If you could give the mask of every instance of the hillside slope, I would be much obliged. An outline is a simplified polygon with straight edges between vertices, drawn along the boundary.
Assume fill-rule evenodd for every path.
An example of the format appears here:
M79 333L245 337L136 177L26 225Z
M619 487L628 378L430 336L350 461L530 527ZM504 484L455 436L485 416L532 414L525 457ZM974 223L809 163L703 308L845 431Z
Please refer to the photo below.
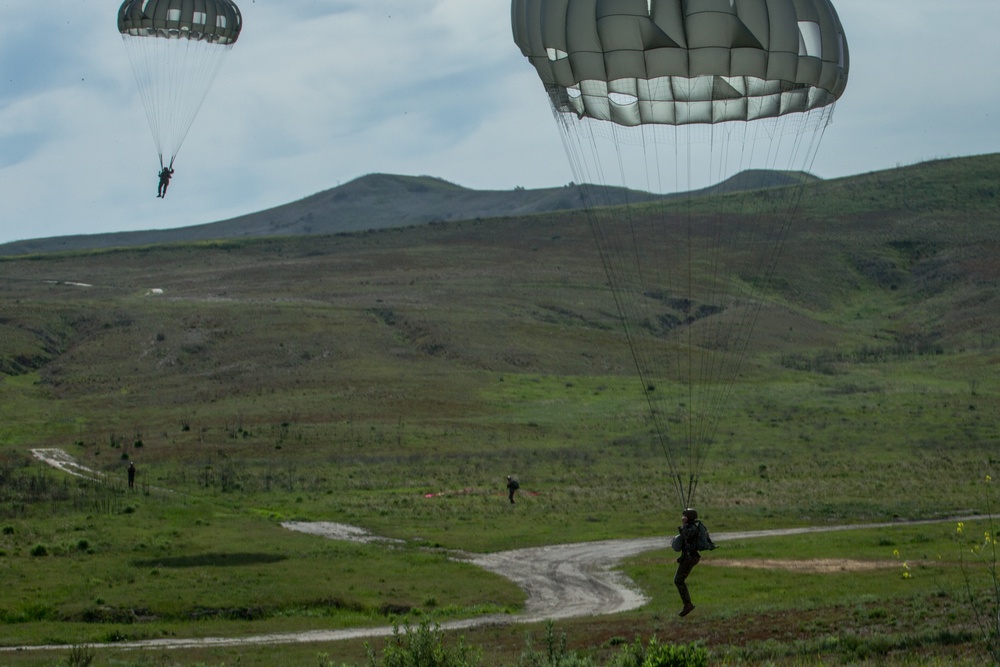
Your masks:
M557 373L629 372L617 317L584 215L568 211L330 236L295 236L0 259L0 372L14 375L48 367L47 374L95 378L95 373L70 369L106 364L109 378L140 371L147 380L179 378L199 367L248 368L303 361L285 356L296 348L310 360L339 348L344 359L370 355L503 371L515 369ZM1000 155L937 162L807 186L800 219L789 231L771 286L771 304L756 330L755 350L798 354L821 348L959 348L993 345L1000 330ZM133 364L116 354L122 341L93 347L87 341L112 340L120 333L138 337L127 345L144 347L142 340L165 336ZM330 196L365 199L367 187L384 193L385 185L366 178ZM239 346L210 344L219 338L241 341ZM419 186L405 179L394 187ZM97 357L78 358L84 349Z
M26 240L0 245L0 256L118 247L127 247L224 239L333 234L399 227L446 221L525 215L583 208L584 187L573 184L557 188L486 191L468 189L437 178L379 174L371 174L295 202L224 221L172 229L69 236ZM697 196L779 186L816 178L802 174L760 170L741 173L721 183L690 194ZM614 205L649 201L661 198L653 194L592 185L599 191L594 199Z
M6 256L72 250L138 246L223 239L344 233L407 226L435 222L529 214L582 208L581 187L573 185L557 188L503 191L482 191L465 188L436 178L378 174L372 174L292 203L224 221L172 229L70 236L27 240L0 245L0 256ZM656 198L650 194L610 189L605 196L612 202L645 201Z

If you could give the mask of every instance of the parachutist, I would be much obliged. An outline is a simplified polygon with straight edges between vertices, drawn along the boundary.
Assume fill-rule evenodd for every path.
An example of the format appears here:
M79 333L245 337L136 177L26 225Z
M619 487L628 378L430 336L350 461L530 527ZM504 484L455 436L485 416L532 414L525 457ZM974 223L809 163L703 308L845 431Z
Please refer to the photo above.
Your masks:
M515 492L519 489L519 482L513 476L509 475L507 477L507 481L508 497L511 504L515 504L514 496Z
M158 193L157 197L164 198L169 184L170 179L174 172L173 168L167 167L163 167L159 173L159 180Z
M701 557L700 550L713 550L715 546L710 537L707 529L698 519L698 512L692 508L687 508L682 513L681 524L678 528L678 535L674 537L671 545L674 551L678 551L682 554L677 558L678 567L673 581L679 592L683 606L679 616L686 617L694 608L686 581L695 566L700 562Z

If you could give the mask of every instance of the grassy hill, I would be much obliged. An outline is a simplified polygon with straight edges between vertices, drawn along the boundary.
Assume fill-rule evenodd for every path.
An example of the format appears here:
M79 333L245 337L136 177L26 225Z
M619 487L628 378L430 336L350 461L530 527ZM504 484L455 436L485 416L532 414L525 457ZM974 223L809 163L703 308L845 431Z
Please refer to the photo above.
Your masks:
M481 191L468 189L437 178L379 174L371 174L334 188L282 206L224 221L173 229L69 236L19 241L0 245L0 256L49 252L275 236L324 235L399 227L434 222L520 215L581 208L581 187L571 184L564 187L528 190L521 188L510 191ZM629 192L621 189L601 187L601 195L608 202L646 201L657 198L647 193ZM758 183L756 178L747 182Z
M492 550L524 545L663 534L676 511L619 320L583 214L569 210L321 235L244 238L0 258L0 564L8 586L0 608L6 643L64 641L384 623L393 610L462 616L517 607L518 591L448 560L437 549ZM699 497L713 530L936 517L985 509L983 476L997 476L1000 213L1000 155L937 162L807 185L708 464ZM959 652L975 650L949 525L938 531L864 536L864 544L775 543L776 557L892 558L894 548L924 567L914 584L874 572L827 579L808 599L774 585L774 573L725 575L727 599L699 604L707 636L722 637L725 626L761 628L769 617L816 619L800 632L819 646L829 627L842 627L846 608L871 621L906 610L954 630ZM655 600L626 619L584 621L568 626L577 645L592 648L625 632L687 637L673 619L668 555L653 555L630 566ZM276 521L288 518L350 522L407 542L399 551L325 544L285 534ZM67 481L30 459L31 447L60 447L118 481L126 461L137 461L142 491ZM746 641L729 635L712 645L719 655L765 656ZM520 476L525 499L512 512L504 497L502 478L513 471ZM915 628L904 635L937 652L949 644ZM768 552L736 543L731 554ZM775 196L770 188L741 198ZM791 641L778 632L760 641ZM697 216L698 199L683 204Z
M519 188L511 191L482 191L465 188L437 178L381 174L371 174L334 188L282 206L224 221L173 229L81 235L24 240L0 245L0 256L8 256L65 251L142 246L157 244L297 235L325 235L400 227L435 222L518 216L583 208L583 187L573 184L558 188L528 189ZM705 195L782 186L816 178L806 174L756 170L743 172L723 182L692 194ZM651 201L663 198L648 193L601 186L591 186L590 199L613 205Z

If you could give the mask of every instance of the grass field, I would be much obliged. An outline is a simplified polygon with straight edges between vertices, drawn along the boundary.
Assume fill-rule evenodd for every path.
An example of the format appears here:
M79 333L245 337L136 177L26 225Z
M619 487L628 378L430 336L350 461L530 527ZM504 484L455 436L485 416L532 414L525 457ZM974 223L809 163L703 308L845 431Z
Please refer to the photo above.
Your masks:
M162 637L241 636L303 629L385 625L396 619L452 619L518 609L525 596L510 583L446 557L447 550L485 551L568 542L672 533L677 510L663 453L651 438L647 409L586 226L570 213L522 219L474 221L332 237L253 240L0 259L0 644L73 644ZM986 156L828 182L806 190L802 220L787 241L769 300L712 445L699 489L699 505L713 532L985 514L998 464L997 174L998 157ZM733 543L705 559L693 577L698 616L678 622L671 554L645 553L625 566L653 602L634 613L557 624L572 650L602 660L636 636L706 643L718 664L977 664L983 658L970 605L960 559L988 528L971 523L962 537L947 524ZM99 650L95 664L315 665L365 662L362 641L334 645L136 653ZM401 548L336 543L283 530L280 520L336 520L404 541ZM469 630L465 641L484 648L485 664L517 664L528 631L539 643L544 627ZM35 447L59 447L109 478L104 484L68 478L29 456ZM791 572L783 562L867 562L871 569ZM66 664L64 653L0 655L3 665ZM515 509L506 502L503 480L517 473L523 493ZM128 460L139 466L138 489L123 488ZM750 569L742 561L781 561L770 569Z

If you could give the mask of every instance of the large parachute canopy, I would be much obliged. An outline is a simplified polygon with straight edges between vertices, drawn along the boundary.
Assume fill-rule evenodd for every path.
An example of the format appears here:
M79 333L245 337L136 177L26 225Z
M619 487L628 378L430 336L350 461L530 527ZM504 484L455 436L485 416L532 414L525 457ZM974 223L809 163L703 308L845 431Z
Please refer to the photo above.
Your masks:
M546 91L577 182L664 194L658 203L611 209L599 199L605 188L591 188L588 217L650 409L653 436L664 450L682 508L692 505L700 473L749 348L750 334L766 304L764 297L822 137L848 80L849 54L843 28L830 0L512 0L513 39L534 67Z
M172 164L227 54L238 39L242 26L242 16L236 4L230 0L125 0L118 11L118 25L134 72L162 166Z

